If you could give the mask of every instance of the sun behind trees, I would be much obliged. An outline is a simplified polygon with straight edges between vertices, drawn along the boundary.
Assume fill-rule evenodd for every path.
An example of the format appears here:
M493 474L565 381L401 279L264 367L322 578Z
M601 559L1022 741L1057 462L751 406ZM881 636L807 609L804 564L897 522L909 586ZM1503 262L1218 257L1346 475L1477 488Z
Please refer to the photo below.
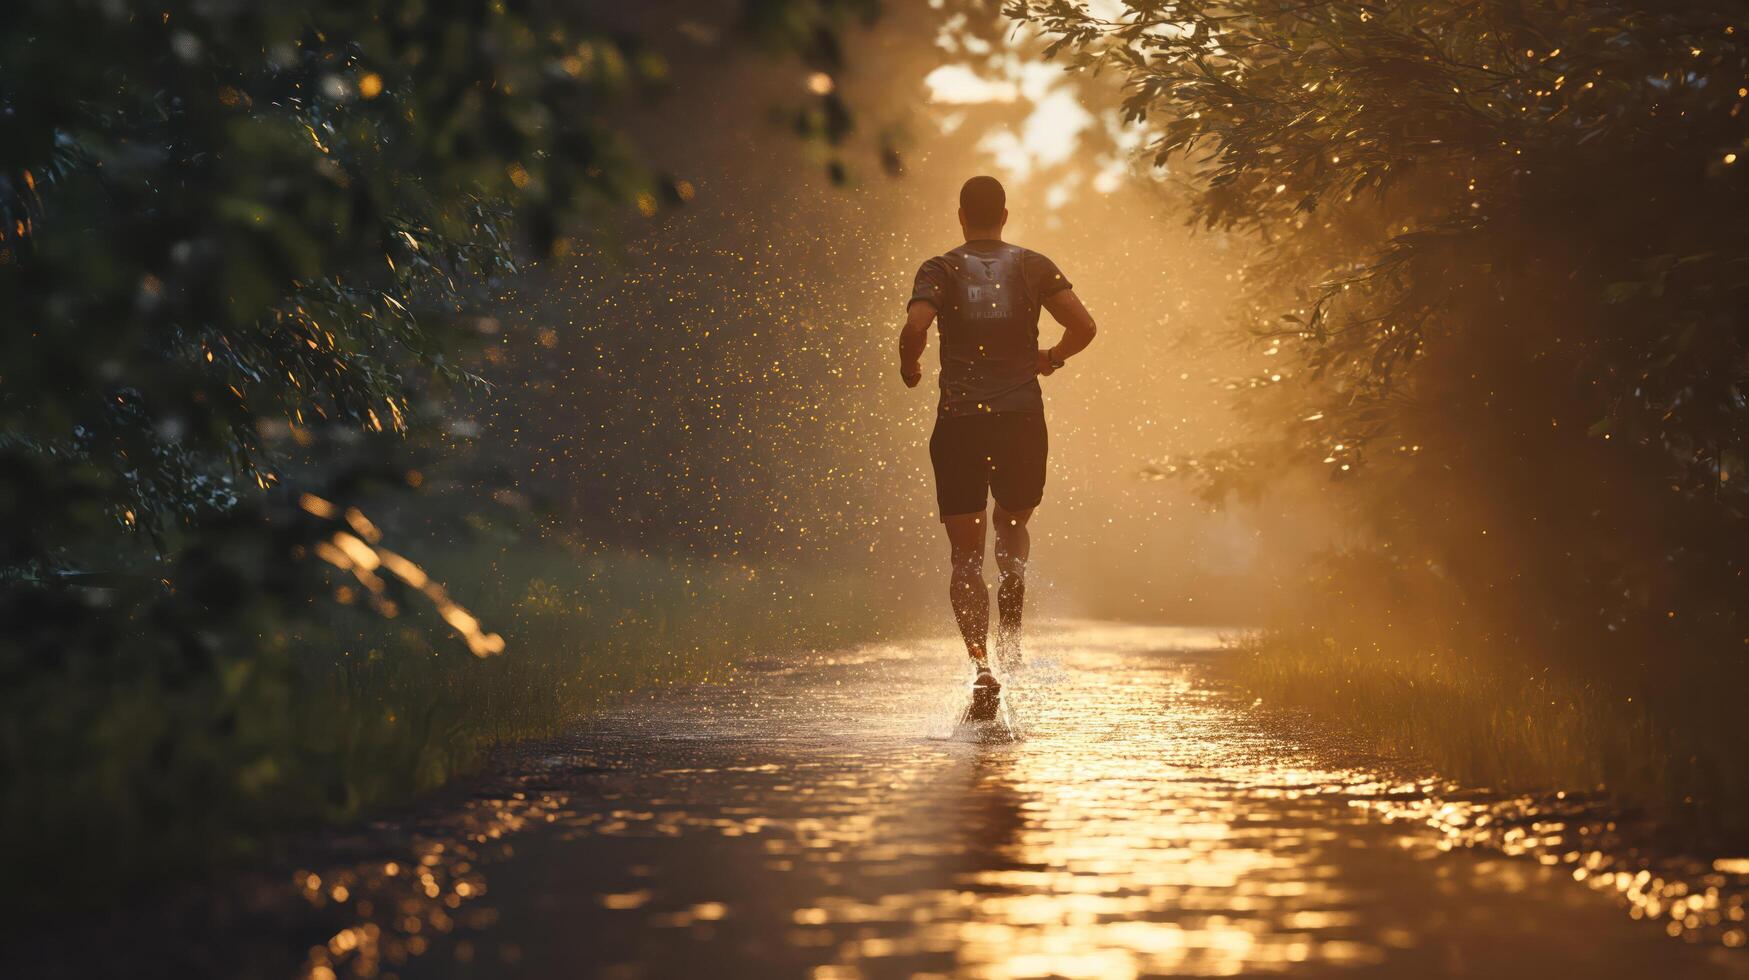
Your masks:
M1048 31L1056 57L1126 77L1128 118L1153 136L1154 161L1195 175L1194 222L1255 233L1267 246L1248 274L1255 319L1244 325L1285 362L1243 393L1255 440L1197 460L1210 495L1255 494L1322 471L1363 542L1326 562L1296 613L1316 624L1310 636L1278 636L1256 669L1276 694L1375 722L1397 740L1492 778L1582 776L1663 803L1711 799L1708 820L1726 821L1744 800L1741 730L1730 725L1749 647L1745 457L1746 394L1745 183L1749 59L1740 7L1716 3L1490 3L1312 4L1246 0L1234 3L1134 3L1110 21L1063 2L1023 2L1008 9ZM1451 716L1406 710L1414 682L1475 703L1459 733ZM1490 737L1549 758L1476 762ZM1474 689L1477 662L1491 687L1533 693L1491 705Z

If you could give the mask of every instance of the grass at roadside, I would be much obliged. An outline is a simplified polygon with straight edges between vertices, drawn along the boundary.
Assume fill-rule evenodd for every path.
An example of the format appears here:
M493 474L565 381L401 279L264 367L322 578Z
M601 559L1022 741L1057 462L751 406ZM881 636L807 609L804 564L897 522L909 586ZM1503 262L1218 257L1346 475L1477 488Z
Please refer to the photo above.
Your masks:
M1543 671L1532 673L1435 648L1402 653L1311 632L1276 631L1247 642L1228 662L1230 680L1271 707L1302 711L1353 738L1369 751L1419 760L1463 783L1512 791L1601 788L1629 807L1641 808L1683 833L1741 839L1748 830L1749 774L1741 764L1747 741L1734 711L1701 695L1680 711Z
M350 795L336 815L429 788L474 765L483 747L551 734L628 690L729 679L737 662L756 652L851 643L878 637L891 624L890 605L868 594L862 583L823 568L753 566L602 553L581 557L555 547L519 547L445 556L430 567L438 578L464 584L468 608L507 639L505 654L475 659L433 617L415 624L371 623L356 640L303 654L304 672L312 681L325 678L327 699L345 723L339 753Z
M600 552L581 554L553 544L486 545L429 556L425 569L506 643L502 655L477 659L418 595L409 596L393 620L362 610L323 607L291 629L264 628L258 645L209 645L198 666L142 643L114 663L69 656L64 670L36 674L31 689L12 691L0 730L9 790L0 809L0 832L22 845L16 873L34 886L10 891L12 899L39 910L110 903L120 887L197 876L212 863L255 854L285 831L356 819L376 808L404 801L475 769L493 745L552 734L616 696L645 687L731 679L735 664L754 652L855 643L880 636L892 607L845 572L823 567L745 565Z

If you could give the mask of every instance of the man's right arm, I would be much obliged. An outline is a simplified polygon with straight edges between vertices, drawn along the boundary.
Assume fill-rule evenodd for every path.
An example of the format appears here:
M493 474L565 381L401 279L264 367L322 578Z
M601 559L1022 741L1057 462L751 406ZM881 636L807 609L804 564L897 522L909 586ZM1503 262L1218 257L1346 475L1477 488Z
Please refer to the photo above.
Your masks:
M926 347L928 328L938 314L935 306L926 300L913 300L907 308L907 319L900 336L900 370L902 378L907 387L916 387L921 379L921 357Z
M1097 331L1093 318L1071 288L1059 290L1043 299L1043 305L1064 329L1063 338L1047 352L1040 352L1060 363L1083 350L1092 342Z

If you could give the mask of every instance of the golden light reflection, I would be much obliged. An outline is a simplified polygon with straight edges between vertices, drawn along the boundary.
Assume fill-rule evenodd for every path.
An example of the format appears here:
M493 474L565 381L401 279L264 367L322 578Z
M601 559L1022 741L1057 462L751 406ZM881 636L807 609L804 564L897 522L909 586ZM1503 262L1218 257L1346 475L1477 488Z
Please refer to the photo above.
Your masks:
M370 978L401 967L442 941L458 952L468 940L455 938L458 933L476 933L497 925L498 912L477 902L489 893L480 866L513 854L508 838L554 820L565 803L562 796L509 792L501 798L479 798L408 839L406 861L360 863L319 872L300 871L293 877L296 891L311 908L341 912L351 922L308 950L299 974L305 980L328 980L340 976Z
M387 583L376 573L379 568L386 569L408 586L424 595L435 607L440 617L458 633L476 657L489 657L503 652L505 644L501 634L486 631L477 618L449 597L443 586L429 577L415 562L376 544L383 538L380 530L356 506L342 509L320 497L305 492L299 499L299 507L311 515L327 520L342 516L352 531L335 530L327 540L318 542L311 548L317 557L341 570L350 572L366 590L365 594L379 613L391 617L398 615L398 607L386 597ZM349 588L343 586L336 590L336 596L344 605L355 597Z
M1668 936L1736 948L1749 944L1749 859L1703 860L1646 844L1651 827L1621 823L1584 794L1558 793L1475 799L1452 798L1460 789L1436 786L1418 798L1369 801L1366 805L1386 820L1424 824L1438 832L1437 845L1441 851L1476 849L1527 859L1545 867L1562 869L1592 889L1620 897L1632 919L1659 921Z
M543 967L587 974L681 975L707 961L722 975L1092 977L1271 975L1367 968L1388 976L1420 975L1429 953L1462 942L1478 976L1512 959L1528 929L1583 936L1591 963L1664 963L1685 950L1662 933L1743 946L1743 877L1734 858L1694 869L1697 878L1604 856L1613 839L1585 823L1578 800L1567 810L1517 799L1457 799L1446 783L1319 761L1352 758L1352 749L1296 743L1212 687L1198 661L1221 654L1216 631L1086 624L1043 632L1006 688L1025 740L996 746L960 740L953 727L966 693L954 642L874 646L744 664L739 683L673 690L611 708L580 731L523 759L521 777L552 791L479 797L440 833L426 833L395 856L299 874L296 890L312 907L344 906L352 915L310 949L304 976L372 976L422 954L497 967L538 946ZM1628 897L1631 914L1671 928L1637 928L1619 908L1570 880Z

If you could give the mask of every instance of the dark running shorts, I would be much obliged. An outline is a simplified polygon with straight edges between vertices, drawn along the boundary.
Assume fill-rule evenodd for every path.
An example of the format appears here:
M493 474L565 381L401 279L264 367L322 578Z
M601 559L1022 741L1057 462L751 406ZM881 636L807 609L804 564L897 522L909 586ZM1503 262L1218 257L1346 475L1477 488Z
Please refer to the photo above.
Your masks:
M1042 498L1048 449L1046 424L1042 412L1001 412L938 418L930 440L930 454L934 471L939 512L943 520L950 516L984 512L987 490L1001 508L1013 513L1035 507Z

